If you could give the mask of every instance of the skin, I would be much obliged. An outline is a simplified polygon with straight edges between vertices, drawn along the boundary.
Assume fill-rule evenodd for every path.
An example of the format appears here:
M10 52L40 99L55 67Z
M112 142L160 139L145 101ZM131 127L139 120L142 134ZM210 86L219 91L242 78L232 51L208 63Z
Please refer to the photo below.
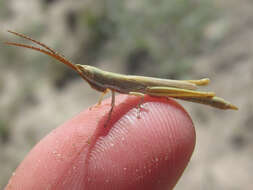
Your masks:
M77 190L82 189L91 190L95 189L108 190L118 189L125 190L137 190L141 189L150 190L167 190L173 188L182 174L189 161L195 145L195 133L192 120L182 107L174 101L161 98L154 98L146 96L143 103L143 107L140 120L136 116L136 107L140 99L140 97L121 95L116 97L115 108L107 128L103 127L106 120L108 111L110 108L110 100L103 101L100 106L96 106L91 109L86 110L57 128L38 143L31 151L19 166L10 180L6 190L15 189L34 189L38 190L43 189L56 190L73 189Z

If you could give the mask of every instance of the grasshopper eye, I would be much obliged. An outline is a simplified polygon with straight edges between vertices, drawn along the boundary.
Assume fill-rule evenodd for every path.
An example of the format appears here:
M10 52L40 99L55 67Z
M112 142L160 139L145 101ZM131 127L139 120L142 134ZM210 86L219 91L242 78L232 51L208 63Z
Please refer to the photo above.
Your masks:
M85 76L86 79L88 76L88 78L93 76L90 66L86 65L83 65L77 64L75 65L77 70L81 75Z
M90 73L89 70L86 65L77 64L75 65L77 70L77 71L85 75L88 75Z
M75 64L76 67L79 72L83 72L84 68L83 65L77 64Z

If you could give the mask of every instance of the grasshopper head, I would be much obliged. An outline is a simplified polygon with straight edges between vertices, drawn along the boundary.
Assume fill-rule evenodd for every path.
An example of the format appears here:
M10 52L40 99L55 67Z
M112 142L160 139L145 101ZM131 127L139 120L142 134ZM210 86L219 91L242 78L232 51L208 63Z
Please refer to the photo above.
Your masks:
M75 65L76 69L75 69L80 75L80 76L90 84L90 86L96 90L103 92L106 90L106 86L105 88L102 83L99 80L99 76L101 76L101 71L95 67L87 65L83 65L77 64Z
M85 78L86 79L92 79L94 74L93 73L93 67L88 65L83 65L77 64L75 65L77 69L77 70L81 76Z

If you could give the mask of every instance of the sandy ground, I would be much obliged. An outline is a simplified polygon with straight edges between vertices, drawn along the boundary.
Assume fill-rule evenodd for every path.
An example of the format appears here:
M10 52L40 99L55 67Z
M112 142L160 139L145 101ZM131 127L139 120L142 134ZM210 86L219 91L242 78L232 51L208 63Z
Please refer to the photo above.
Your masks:
M215 89L217 93L221 94L239 106L239 112L223 112L194 105L187 105L187 109L192 117L196 127L197 133L197 142L195 152L188 168L179 183L176 189L253 189L252 177L253 175L252 171L253 167L252 161L253 151L253 103L252 99L253 91L253 63L253 37L252 39L253 29L252 21L253 17L252 12L253 5L251 1L231 1L231 4L220 4L225 7L224 18L210 27L209 32L217 33L222 24L226 23L229 27L224 38L217 47L216 49L201 56L195 66L195 72L196 76L201 76L207 72L212 81L210 88Z
M196 59L196 63L193 68L192 77L197 78L208 77L212 79L211 83L208 89L212 89L219 95L236 104L241 109L237 112L231 111L222 111L195 104L181 102L192 117L196 127L197 135L197 144L191 161L187 169L175 189L177 190L184 189L192 190L201 189L253 189L253 165L252 161L253 153L253 103L252 99L253 95L253 13L253 3L249 0L235 1L237 0L227 1L217 1L218 6L224 9L222 17L210 25L206 30L206 34L207 38L217 38L223 36L211 51L207 48L201 56ZM0 144L1 153L0 158L0 166L1 170L0 181L0 188L4 186L14 170L33 146L37 142L58 125L70 118L97 101L99 94L90 89L87 84L80 80L76 80L60 91L58 91L45 79L40 79L39 85L36 85L32 95L36 98L36 103L21 104L18 112L14 114L13 120L11 123L11 133L8 141L4 143ZM1 114L8 114L3 112L13 100L9 96L9 94L15 94L22 85L18 71L7 67L7 72L0 77L4 86L0 102ZM7 29L11 27L15 29L21 27L21 23L28 18L30 13L21 13L24 8L24 2L20 0L13 8L20 15L17 20L10 22L1 22L1 28ZM66 3L61 7L57 7L58 11L51 12L52 16L57 17L61 17L61 10L68 4ZM40 12L34 0L30 5L34 12ZM35 16L30 19L34 22L41 21L39 16ZM61 29L61 22L56 29L49 29L54 33ZM55 19L48 21L53 23ZM65 35L65 32L59 35Z

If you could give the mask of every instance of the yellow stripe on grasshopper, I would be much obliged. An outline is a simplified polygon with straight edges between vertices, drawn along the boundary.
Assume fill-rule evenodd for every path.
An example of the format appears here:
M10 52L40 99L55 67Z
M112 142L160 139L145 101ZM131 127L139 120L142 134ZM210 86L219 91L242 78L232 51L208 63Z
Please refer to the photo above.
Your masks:
M171 87L147 87L146 92L147 90L147 94L155 96L159 96L174 97L194 97L207 98L211 98L215 96L215 93L211 92L205 92L190 90L177 88Z

